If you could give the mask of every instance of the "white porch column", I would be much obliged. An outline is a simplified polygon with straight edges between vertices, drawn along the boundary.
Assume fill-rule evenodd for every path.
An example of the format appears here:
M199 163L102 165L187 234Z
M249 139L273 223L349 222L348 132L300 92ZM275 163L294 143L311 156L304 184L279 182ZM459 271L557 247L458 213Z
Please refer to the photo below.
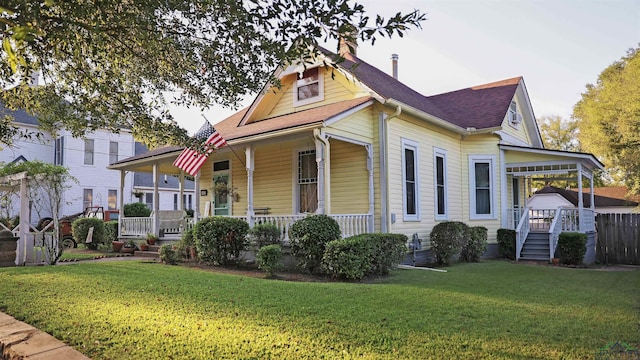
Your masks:
M499 153L500 155L499 162L500 160L500 176L501 186L500 184L501 192L500 196L501 212L501 228L508 228L508 218L509 220L508 211L508 207L507 198L508 200L507 183L506 167L505 158L505 151L501 149Z
M374 226L374 214L375 210L374 206L375 202L374 193L374 175L373 152L372 145L368 143L365 147L367 154L367 159L368 181L368 188L369 192L368 197L369 205L368 209L369 217L369 221L368 232L373 233L375 229Z
M119 218L118 231L118 241L121 235L121 228L120 223L124 217L124 191L125 183L126 171L122 170L120 170L120 180L119 201L119 213L118 220Z
M25 175L20 181L20 213L19 236L19 240L17 248L16 265L22 265L29 261L29 254L33 254L33 241L28 241L29 231L29 205L28 184L28 180Z
M594 183L593 172L592 175L590 178L590 205L591 210L595 211L595 207L594 190Z
M326 194L325 192L327 184L326 186L325 167L326 169L325 160L326 138L322 139L322 134L320 134L319 130L314 130L316 156L318 180L317 187L318 206L316 212L318 214L326 214Z
M196 224L201 217L200 208L200 200L201 196L200 191L200 172L198 172L194 178L194 195L196 199L194 203L194 212L193 219L194 217L194 221Z
M155 235L159 235L159 214L158 216L159 208L159 173L158 164L154 162L153 167L153 209L154 213L153 224L153 232Z
M254 211L253 196L254 198L253 189L253 183L254 161L255 149L251 146L247 146L245 150L247 178L247 220L250 227L253 227L254 223Z
M583 177L582 170L582 165L579 161L577 164L578 176L578 203L579 219L584 219L584 212L583 214L584 205L582 189L582 175ZM583 232L584 225L584 221L580 221L579 224L579 230Z
M179 176L179 191L178 206L178 210L185 210L184 195L184 182L185 178L183 169L182 171L181 169Z

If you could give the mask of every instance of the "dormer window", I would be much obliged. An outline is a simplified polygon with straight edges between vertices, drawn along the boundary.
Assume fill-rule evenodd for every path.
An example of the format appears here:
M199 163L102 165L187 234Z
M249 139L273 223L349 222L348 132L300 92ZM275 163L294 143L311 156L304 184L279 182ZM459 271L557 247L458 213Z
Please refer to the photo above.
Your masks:
M510 125L517 127L522 121L522 116L521 114L517 112L517 103L514 101L512 101L509 108L507 115L508 119Z
M293 103L294 101L294 106L300 106L323 100L324 97L323 80L318 67L314 68L308 69L298 76L295 84L296 90L295 88Z

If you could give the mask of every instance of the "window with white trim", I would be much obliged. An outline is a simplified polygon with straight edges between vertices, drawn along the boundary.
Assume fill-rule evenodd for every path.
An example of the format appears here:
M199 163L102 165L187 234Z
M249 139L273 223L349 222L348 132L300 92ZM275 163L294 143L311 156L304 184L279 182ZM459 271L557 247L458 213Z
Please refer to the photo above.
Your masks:
M93 165L94 163L94 140L92 139L85 139L84 142L84 165Z
M416 221L420 220L419 207L419 193L418 162L418 143L409 140L403 139L402 142L402 176L403 198L403 220L408 221Z
M447 169L446 154L447 156L446 150L434 148L434 173L435 195L435 220L446 220L448 217L447 188L447 174L446 176Z
M113 141L109 141L109 164L112 164L118 161L118 142Z
M93 190L91 189L83 189L83 211L88 207L94 206L93 205Z
M300 106L324 100L324 83L322 75L319 68L315 67L304 71L303 73L298 75L298 79L295 83L294 96L293 102L295 106Z
M118 191L115 189L109 189L108 192L108 210L116 210L117 208L117 197Z
M475 156L471 155L469 158L470 194L471 205L470 214L470 219L495 219L496 210L495 189L495 175L494 170L495 156Z
M64 165L64 137L60 137L55 140L54 149L54 164L57 165Z
M152 193L145 193L145 202L146 206L150 209L153 209L153 200L154 194Z
M315 150L307 150L305 151L299 151L297 155L297 167L298 171L297 182L297 192L298 200L297 202L297 213L312 213L316 211L318 206L318 170L316 160L316 154Z

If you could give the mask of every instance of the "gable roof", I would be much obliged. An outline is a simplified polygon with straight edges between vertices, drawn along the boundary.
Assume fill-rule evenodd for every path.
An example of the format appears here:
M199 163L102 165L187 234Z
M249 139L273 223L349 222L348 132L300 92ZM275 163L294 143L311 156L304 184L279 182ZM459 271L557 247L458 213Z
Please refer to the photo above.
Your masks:
M595 194L594 190L594 203L596 208L609 207L634 207L639 205L639 203L635 201L614 198ZM577 207L578 205L578 194L577 189L568 190L551 186L546 186L538 191L534 194L558 194L570 202ZM588 191L582 193L584 207L590 207L590 195Z

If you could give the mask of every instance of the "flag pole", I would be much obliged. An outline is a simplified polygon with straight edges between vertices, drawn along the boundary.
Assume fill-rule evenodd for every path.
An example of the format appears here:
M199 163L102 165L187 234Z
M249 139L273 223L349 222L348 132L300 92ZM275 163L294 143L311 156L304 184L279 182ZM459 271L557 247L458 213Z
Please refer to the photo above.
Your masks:
M236 152L227 141L226 145L233 153L243 165L246 169L246 164L244 161ZM201 115L206 121L210 123L210 122L203 113ZM226 143L226 138L225 141Z

